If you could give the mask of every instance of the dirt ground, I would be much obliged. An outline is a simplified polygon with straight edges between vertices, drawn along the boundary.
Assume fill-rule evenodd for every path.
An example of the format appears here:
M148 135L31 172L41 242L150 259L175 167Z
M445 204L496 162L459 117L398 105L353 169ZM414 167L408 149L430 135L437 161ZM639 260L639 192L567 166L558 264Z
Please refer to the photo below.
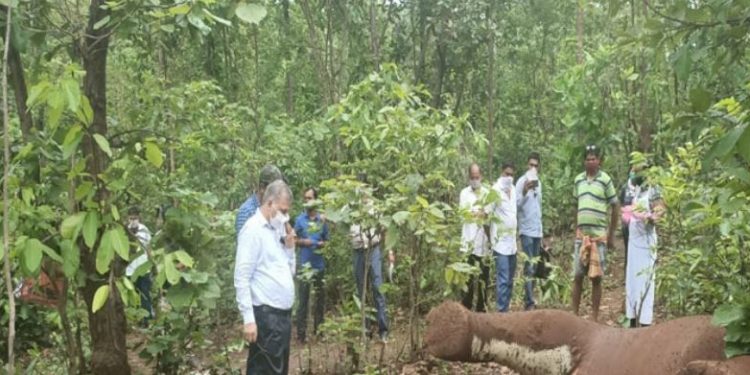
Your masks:
M425 374L495 374L508 375L516 373L504 367L492 363L476 364L446 362L424 354L424 358L409 360L407 323L396 312L392 319L392 332L387 344L383 345L375 340L370 341L365 362L371 364L373 370L378 366L383 374L404 374L408 375ZM353 372L345 367L346 350L343 345L313 339L306 345L298 344L293 338L290 368L290 374L347 374ZM600 315L600 323L610 326L618 326L623 318L624 296L624 252L620 249L608 252L608 266L604 284ZM137 355L146 341L135 332L128 337L131 364L135 374L151 375L154 371ZM237 349L228 354L231 362L232 374L244 373L247 353L246 349ZM573 249L568 249L561 244L553 255L553 260L569 268L570 258L569 253ZM581 306L581 313L584 318L590 319L590 284L585 286ZM655 313L655 324L664 319L657 306ZM520 282L516 281L513 292L516 294L523 293ZM511 306L511 311L520 311L524 308L517 303ZM570 308L566 306L550 306L538 305L539 308ZM232 328L228 328L222 335L231 337ZM193 360L199 369L203 361L197 358ZM195 371L189 373L200 374L217 373L205 371Z

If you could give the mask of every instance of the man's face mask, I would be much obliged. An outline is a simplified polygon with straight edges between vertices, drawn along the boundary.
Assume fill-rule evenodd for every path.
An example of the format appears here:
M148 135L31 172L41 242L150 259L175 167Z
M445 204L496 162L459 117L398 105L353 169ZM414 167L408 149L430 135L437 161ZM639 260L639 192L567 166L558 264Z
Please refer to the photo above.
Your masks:
M470 187L474 190L476 190L480 188L481 186L481 179L477 178L478 179L470 179Z

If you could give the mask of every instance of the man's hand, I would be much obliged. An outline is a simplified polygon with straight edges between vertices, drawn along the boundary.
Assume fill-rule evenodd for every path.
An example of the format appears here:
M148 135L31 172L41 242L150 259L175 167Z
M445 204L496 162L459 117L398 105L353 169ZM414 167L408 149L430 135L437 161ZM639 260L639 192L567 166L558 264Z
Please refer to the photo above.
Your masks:
M285 247L290 248L294 247L296 239L296 234L293 230L288 232L285 238Z
M320 240L322 241L318 241L317 246L317 248L322 248L326 245L326 241Z
M524 196L525 195L527 194L529 190L531 190L535 187L536 183L535 181L527 180L524 185L523 192Z
M254 323L248 323L243 326L243 338L249 343L254 343L257 339L257 325Z
M395 255L392 250L389 250L388 255L389 264L390 263L395 263Z

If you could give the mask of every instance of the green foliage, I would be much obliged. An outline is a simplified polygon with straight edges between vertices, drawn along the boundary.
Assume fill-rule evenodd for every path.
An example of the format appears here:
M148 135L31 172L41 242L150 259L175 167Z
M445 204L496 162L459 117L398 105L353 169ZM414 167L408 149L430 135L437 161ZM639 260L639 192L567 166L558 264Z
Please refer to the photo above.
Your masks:
M725 340L726 344L725 353L728 358L741 355L750 354L750 301L746 299L736 301L733 303L721 305L714 313L712 323L726 328Z

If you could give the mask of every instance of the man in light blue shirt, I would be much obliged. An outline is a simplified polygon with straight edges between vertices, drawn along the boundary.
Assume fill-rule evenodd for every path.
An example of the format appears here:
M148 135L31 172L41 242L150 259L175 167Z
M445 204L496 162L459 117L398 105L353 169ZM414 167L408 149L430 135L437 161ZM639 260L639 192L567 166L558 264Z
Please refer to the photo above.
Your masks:
M535 307L533 278L536 270L536 262L541 250L542 230L542 187L538 177L540 161L539 153L531 152L528 157L528 171L518 180L516 185L518 212L518 225L522 248L528 259L525 264L524 273L526 278L524 303L526 310L533 310Z
M247 363L247 374L288 374L290 349L291 327L291 310L294 299L294 232L288 232L283 245L279 240L279 228L284 228L289 219L288 212L292 198L292 194L288 186L282 180L276 180L266 187L261 205L254 216L247 221L239 233L234 276L237 303L243 320L243 336L250 344Z
M238 237L246 221L255 214L261 203L261 199L267 186L274 181L284 179L279 169L273 165L267 165L262 168L260 172L256 191L240 206L236 218L235 226L237 235Z

